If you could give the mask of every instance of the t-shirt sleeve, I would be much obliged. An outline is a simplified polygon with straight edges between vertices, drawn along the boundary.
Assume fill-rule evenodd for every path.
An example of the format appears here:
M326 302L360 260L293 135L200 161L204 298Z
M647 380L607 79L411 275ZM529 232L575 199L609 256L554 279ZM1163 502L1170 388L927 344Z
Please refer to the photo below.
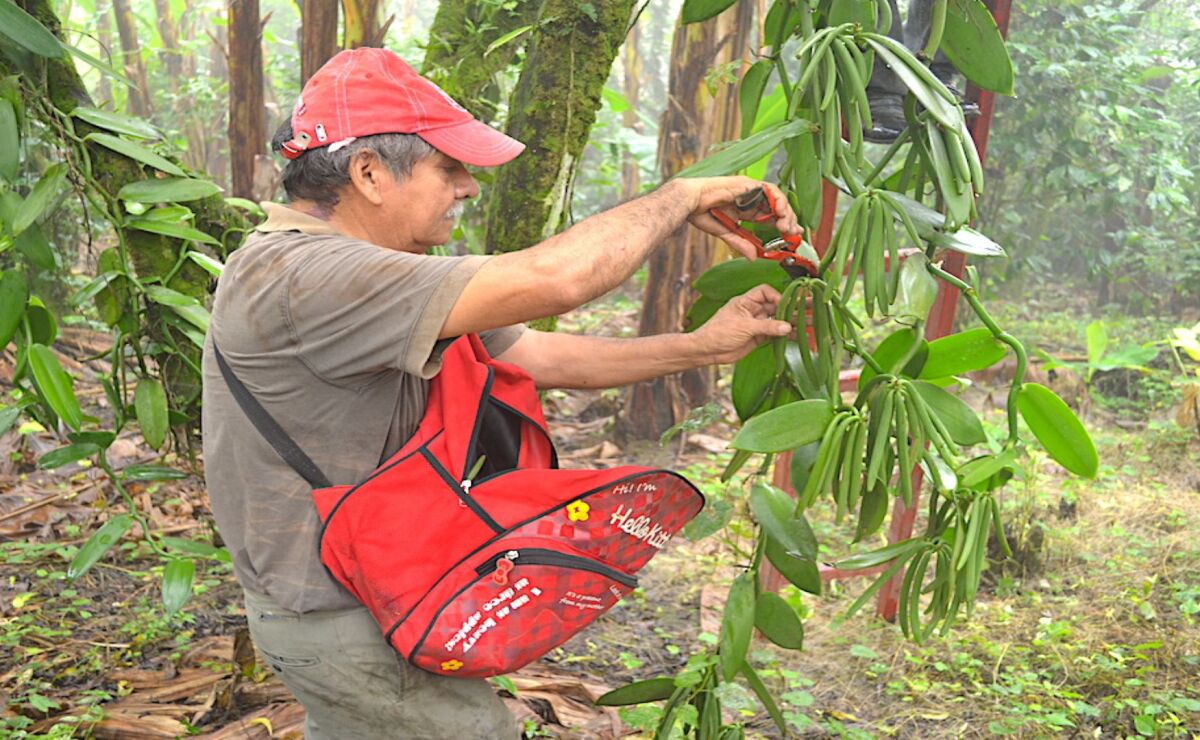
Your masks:
M347 383L385 369L396 369L425 378L432 377L440 368L440 352L434 352L438 335L448 314L472 275L489 259L483 256L439 257L398 252L354 240L332 243L296 265L285 287L284 307L286 320L302 360L318 376L332 383Z

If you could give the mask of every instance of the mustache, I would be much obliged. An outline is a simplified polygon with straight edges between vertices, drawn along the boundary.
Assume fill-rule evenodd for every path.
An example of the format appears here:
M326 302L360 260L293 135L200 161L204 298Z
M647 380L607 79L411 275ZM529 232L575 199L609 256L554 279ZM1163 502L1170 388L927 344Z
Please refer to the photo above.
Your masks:
M462 201L458 201L446 211L444 218L451 220L456 220L462 216L465 210L465 203Z

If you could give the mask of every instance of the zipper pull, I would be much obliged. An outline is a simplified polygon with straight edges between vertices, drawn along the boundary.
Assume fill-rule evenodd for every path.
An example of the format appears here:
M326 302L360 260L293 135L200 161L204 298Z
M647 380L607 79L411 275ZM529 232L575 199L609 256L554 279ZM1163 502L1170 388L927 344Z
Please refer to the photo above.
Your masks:
M460 483L461 488L465 494L469 494L473 482L473 478L477 476L485 463L487 458L487 455L481 455L476 461L464 479Z
M497 558L495 570L492 577L495 582L499 585L506 585L508 581L508 575L512 570L514 566L513 562L520 554L515 550L510 550L498 559Z
M460 486L465 494L469 494L472 484L472 480L468 478L460 482ZM459 503L464 506L466 505L464 504Z

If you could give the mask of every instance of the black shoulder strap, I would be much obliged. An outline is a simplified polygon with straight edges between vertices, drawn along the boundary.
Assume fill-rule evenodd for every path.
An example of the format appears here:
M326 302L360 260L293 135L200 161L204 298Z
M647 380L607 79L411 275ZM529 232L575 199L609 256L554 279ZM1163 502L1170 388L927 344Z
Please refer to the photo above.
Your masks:
M287 464L314 488L325 488L333 485L322 471L303 451L261 405L244 385L229 366L214 341L213 346L214 354L223 377L236 401L258 431Z

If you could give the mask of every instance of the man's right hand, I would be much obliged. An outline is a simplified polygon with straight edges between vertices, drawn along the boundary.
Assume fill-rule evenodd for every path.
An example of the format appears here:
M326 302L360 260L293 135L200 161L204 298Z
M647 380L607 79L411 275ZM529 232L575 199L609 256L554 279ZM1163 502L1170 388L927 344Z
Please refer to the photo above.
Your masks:
M774 220L774 226L781 234L790 235L801 234L801 229L796 216L783 193L776 185L740 176L704 178L680 178L673 181L686 190L692 210L687 220L694 226L721 239L738 253L752 260L758 256L754 244L730 230L708 212L712 209L720 209L735 221L752 219L758 216L771 216ZM736 200L757 188L764 188L770 192L771 197L763 200L754 211L741 211L736 208ZM769 203L774 203L777 210L772 213Z

